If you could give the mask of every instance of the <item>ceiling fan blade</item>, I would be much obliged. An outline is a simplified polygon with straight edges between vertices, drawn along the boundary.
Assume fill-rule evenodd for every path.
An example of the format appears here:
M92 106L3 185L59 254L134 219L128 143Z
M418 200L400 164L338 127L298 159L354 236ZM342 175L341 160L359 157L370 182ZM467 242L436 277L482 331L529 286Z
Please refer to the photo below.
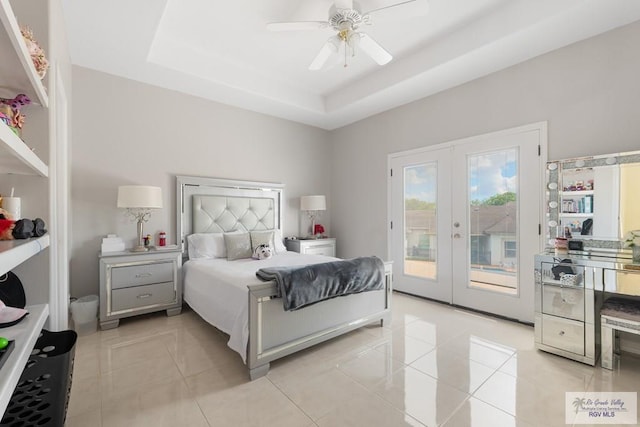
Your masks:
M321 69L325 64L330 57L338 53L338 49L340 45L340 40L338 36L333 36L325 43L317 55L309 66L309 70L315 71Z
M379 44L369 36L363 33L359 33L360 39L358 45L359 49L361 50L371 57L374 61L380 65L384 65L391 61L392 55L388 52Z
M271 31L289 31L312 30L323 29L328 27L328 22L324 21L300 21L298 22L276 22L267 24L267 29Z
M353 0L335 0L334 3L336 8L339 9L353 9Z

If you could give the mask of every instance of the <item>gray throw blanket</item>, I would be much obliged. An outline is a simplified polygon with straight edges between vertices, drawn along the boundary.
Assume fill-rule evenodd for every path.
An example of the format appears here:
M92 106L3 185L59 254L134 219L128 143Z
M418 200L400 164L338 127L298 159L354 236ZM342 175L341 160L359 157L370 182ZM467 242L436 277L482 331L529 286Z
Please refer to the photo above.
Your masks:
M382 289L384 285L384 264L378 257L361 257L348 260L343 260L305 266L264 268L257 271L255 276L264 281L275 281L277 285L278 296L282 297L284 309L288 311L296 310L311 304L336 297L368 291Z

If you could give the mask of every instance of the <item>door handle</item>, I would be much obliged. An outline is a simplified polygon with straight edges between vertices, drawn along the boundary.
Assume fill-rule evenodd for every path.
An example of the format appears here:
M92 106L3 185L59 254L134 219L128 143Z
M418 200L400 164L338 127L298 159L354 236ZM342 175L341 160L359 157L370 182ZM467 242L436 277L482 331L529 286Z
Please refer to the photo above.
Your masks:
M453 224L455 228L459 228L460 227L460 223L458 222L454 222Z
M148 298L152 296L152 294L151 293L147 293L145 294L141 294L137 296L137 298L142 299Z

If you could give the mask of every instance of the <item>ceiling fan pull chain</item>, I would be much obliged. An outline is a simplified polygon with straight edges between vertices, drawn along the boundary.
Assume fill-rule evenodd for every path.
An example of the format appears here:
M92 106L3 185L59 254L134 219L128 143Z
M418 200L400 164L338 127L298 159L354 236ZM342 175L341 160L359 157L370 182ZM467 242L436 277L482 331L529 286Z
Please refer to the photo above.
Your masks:
M344 41L344 68L348 67L347 66L347 55L348 45L346 41Z
M360 34L356 32L355 32L351 35L350 39L350 43L352 55L350 56L355 57L356 55L356 50L358 46L360 38Z

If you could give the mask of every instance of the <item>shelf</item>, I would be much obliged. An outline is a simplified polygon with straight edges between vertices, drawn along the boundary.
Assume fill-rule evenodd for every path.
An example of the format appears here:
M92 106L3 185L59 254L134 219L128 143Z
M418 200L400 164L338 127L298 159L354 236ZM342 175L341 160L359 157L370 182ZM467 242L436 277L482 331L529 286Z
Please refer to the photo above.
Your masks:
M0 121L0 173L10 173L26 175L39 175L45 177L49 176L48 166L5 124Z
M4 275L4 274L40 252L50 246L50 239L49 234L45 234L44 236L37 238L18 240L0 241L0 275ZM0 329L0 335L2 335L2 331Z
M593 213L560 213L559 215L560 217L569 218L578 218L593 217Z
M0 31L0 73L0 97L13 97L21 92L28 95L33 102L39 102L43 107L48 107L48 97L45 87L36 71L20 31L19 25L8 0L0 0L0 19L3 27Z
M584 190L580 191L560 191L560 195L564 196L575 197L579 197L589 195L593 195L595 191L591 190Z
M43 304L24 307L30 312L20 323L11 327L0 330L0 334L9 340L15 340L15 347L0 370L0 414L4 413L22 373L33 348L45 322L49 314L49 308L47 304Z

